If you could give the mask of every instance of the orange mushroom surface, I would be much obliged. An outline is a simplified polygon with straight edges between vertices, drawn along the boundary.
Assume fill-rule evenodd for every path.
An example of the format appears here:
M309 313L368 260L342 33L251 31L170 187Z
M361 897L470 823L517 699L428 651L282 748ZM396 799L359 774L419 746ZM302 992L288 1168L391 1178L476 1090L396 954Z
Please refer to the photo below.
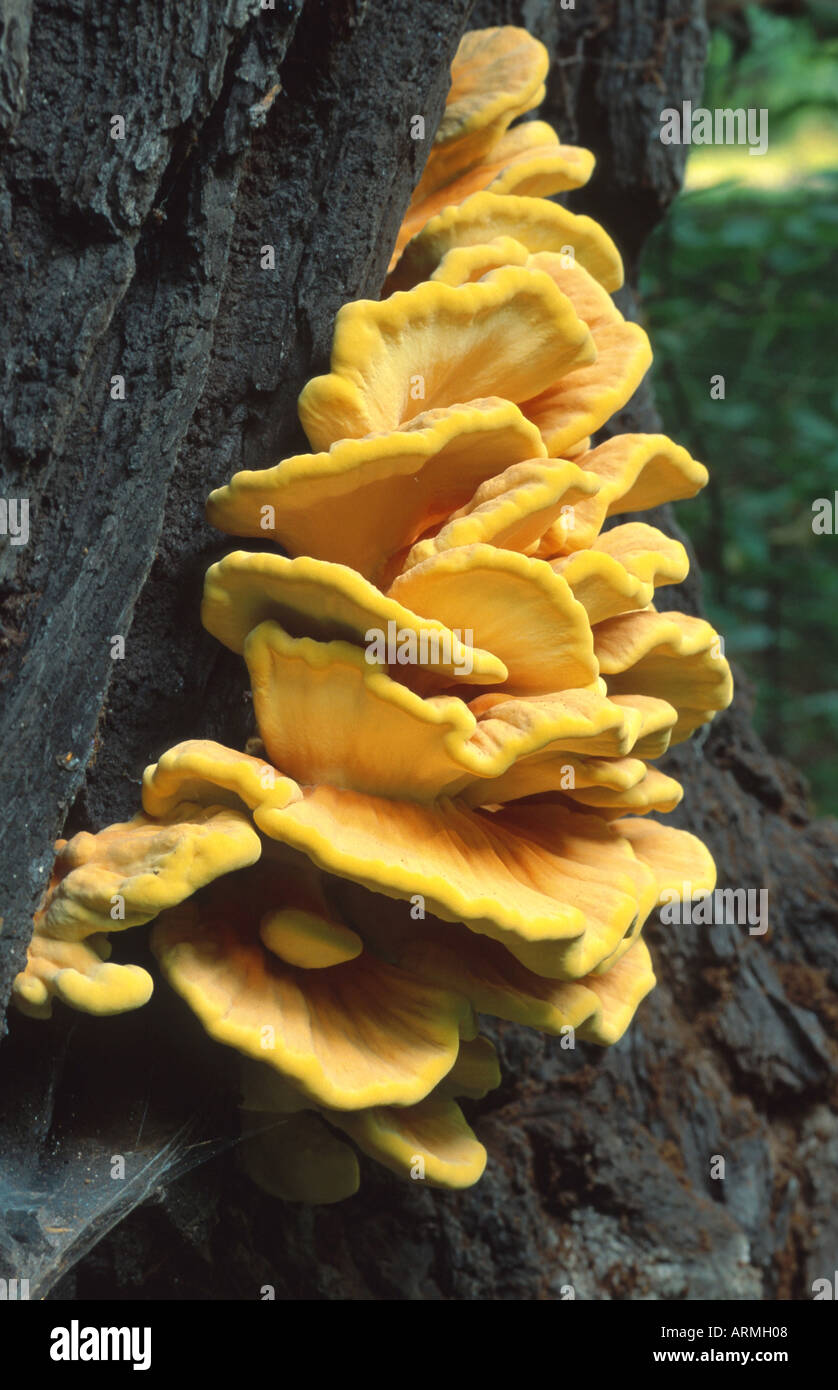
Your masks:
M262 544L224 555L206 573L202 618L207 631L243 659L251 683L254 735L245 752L197 738L168 749L145 772L140 816L62 846L17 991L22 1008L45 1013L52 997L102 1014L143 1004L152 986L147 972L107 962L107 932L157 919L150 940L161 971L216 1042L241 1054L244 1169L282 1200L333 1202L353 1194L360 1179L358 1151L406 1178L459 1189L479 1180L488 1156L461 1109L500 1083L495 1048L477 1032L477 1013L606 1047L618 1042L656 979L642 929L661 901L714 888L715 865L700 839L660 822L684 791L655 761L730 704L733 684L719 637L704 619L656 608L656 590L683 582L689 565L685 548L637 513L698 493L708 471L665 435L601 434L635 392L652 358L646 333L613 303L624 274L617 246L597 223L549 200L588 178L594 162L538 120L514 124L542 99L547 52L522 29L504 27L467 34L456 55L446 111L395 246L383 297L343 305L336 317L329 370L302 387L298 412L312 451L237 473L211 493L206 513L218 530Z

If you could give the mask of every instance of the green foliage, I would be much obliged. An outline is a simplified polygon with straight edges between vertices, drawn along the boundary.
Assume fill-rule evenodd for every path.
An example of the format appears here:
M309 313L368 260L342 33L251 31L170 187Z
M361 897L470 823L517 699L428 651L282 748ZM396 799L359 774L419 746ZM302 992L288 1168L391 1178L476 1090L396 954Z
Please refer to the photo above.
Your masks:
M725 637L727 653L749 673L758 692L757 725L771 748L792 760L810 780L817 809L838 813L838 535L813 535L813 502L838 490L838 377L834 347L838 326L833 288L838 280L838 171L821 171L807 183L785 181L770 190L730 182L680 196L647 250L641 282L656 359L654 383L666 430L711 467L711 483L701 497L678 508L679 520L693 540L704 574L708 613ZM725 35L715 38L704 104L768 107L772 141L785 120L791 128L810 98L818 105L834 105L838 84L838 40L816 41L808 22L750 11L752 45L738 62ZM725 400L711 399L710 379L724 376Z
M803 109L838 112L838 87L835 80L838 63L838 18L833 1L830 8L809 4L809 16L790 17L753 6L747 10L748 44L738 55L734 41L722 28L713 33L708 57L703 102L708 107L744 106L768 108L775 129L785 125Z

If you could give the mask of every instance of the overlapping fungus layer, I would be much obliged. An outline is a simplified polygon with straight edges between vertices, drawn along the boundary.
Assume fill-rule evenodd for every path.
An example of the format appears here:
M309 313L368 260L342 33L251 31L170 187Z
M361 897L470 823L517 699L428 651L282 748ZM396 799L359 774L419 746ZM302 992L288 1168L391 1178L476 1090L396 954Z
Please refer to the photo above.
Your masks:
M357 1148L401 1174L456 1188L476 1182L487 1158L457 1102L482 1096L500 1081L494 1048L477 1030L479 1013L606 1045L619 1039L655 978L641 929L663 893L713 888L715 866L701 842L655 819L678 804L682 790L654 761L731 701L731 677L713 629L701 619L655 608L655 588L685 579L684 547L631 514L693 495L706 483L706 469L664 435L618 435L592 447L591 438L631 397L652 359L645 331L622 317L610 295L623 281L619 253L602 228L547 199L587 181L594 160L539 121L512 123L540 102L548 63L544 47L517 28L468 33L456 57L445 115L395 248L383 299L346 304L336 319L330 371L303 389L298 410L313 452L235 476L208 499L214 526L269 548L230 553L207 572L202 618L207 630L247 662L259 738L246 754L203 740L174 746L145 772L142 813L131 822L63 843L16 995L28 1012L48 1013L52 996L97 1014L137 1007L152 991L145 971L108 962L108 932L157 918L151 942L164 974L216 1040L244 1054L245 1163L256 1181L282 1197L325 1202L351 1194L358 1184Z

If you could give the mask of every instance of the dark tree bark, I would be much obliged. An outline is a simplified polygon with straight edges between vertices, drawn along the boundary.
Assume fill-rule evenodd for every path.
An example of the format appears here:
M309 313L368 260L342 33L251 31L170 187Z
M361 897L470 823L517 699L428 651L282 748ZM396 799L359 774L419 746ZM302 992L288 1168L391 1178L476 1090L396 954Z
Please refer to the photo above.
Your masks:
M0 215L3 221L3 497L30 498L31 542L0 554L0 638L3 644L0 1005L20 965L57 833L101 826L134 813L143 765L184 736L212 736L240 746L252 728L241 662L218 649L197 622L205 566L229 547L203 523L203 497L238 468L263 466L301 446L294 401L303 382L326 364L334 313L344 300L375 294L424 153L408 135L411 114L424 114L430 138L444 101L448 64L464 27L520 22L545 41L555 58L544 116L599 157L595 178L571 203L599 218L620 243L631 275L622 308L637 315L632 286L642 245L680 186L683 151L656 140L660 108L699 96L706 37L701 0L599 0L570 11L546 0L278 0L274 11L240 0L128 4L0 0ZM740 675L736 702L705 738L669 756L687 794L673 821L701 833L717 857L721 884L770 890L770 932L761 938L735 928L647 928L661 982L622 1043L604 1054L498 1024L504 1086L472 1111L491 1158L483 1182L463 1195L404 1185L368 1164L359 1196L334 1208L309 1210L265 1199L236 1171L235 1066L162 984L146 1009L106 1022L58 1014L49 1024L15 1018L0 1051L6 1114L0 1129L0 1273L32 1278L34 1295L255 1298L267 1282L280 1298L559 1298L570 1283L579 1298L799 1298L834 1267L838 1222L826 1180L838 1157L833 1081L838 1031L835 826L810 822L799 776L767 755L749 725L747 688ZM648 387L613 427L658 429ZM701 598L695 574L672 601L697 612ZM126 1155L126 1182L110 1182L111 1154ZM111 661L111 636L126 636L125 661ZM260 269L260 248L275 246L276 270ZM711 1155L725 1157L725 1181L710 1179ZM131 959L141 959L143 932L127 933ZM125 141L110 139L113 115L125 116ZM125 377L125 401L111 399L112 377Z

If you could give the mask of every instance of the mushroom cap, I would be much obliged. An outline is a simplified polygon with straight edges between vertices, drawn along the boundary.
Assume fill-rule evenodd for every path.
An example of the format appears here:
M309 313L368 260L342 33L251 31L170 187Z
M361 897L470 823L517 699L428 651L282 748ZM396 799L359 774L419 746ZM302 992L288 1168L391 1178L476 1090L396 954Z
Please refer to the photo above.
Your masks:
M261 853L260 839L243 813L220 806L200 806L183 803L159 820L141 813L128 822L115 824L95 835L82 831L64 844L57 857L55 879L36 918L36 931L52 938L74 942L99 931L120 930L147 922L167 907L175 905L219 876L254 863Z
M423 172L400 227L389 268L392 272L405 246L438 211L460 203L475 192L488 188L500 193L547 196L580 186L589 180L595 161L590 151L561 144L555 131L544 121L527 121L510 128L510 123L543 101L549 58L543 44L514 25L468 32L464 37L451 66L451 85L445 109Z
M306 1100L267 1066L246 1062L245 1103L247 1137L242 1147L243 1168L264 1191L287 1200L321 1204L339 1200L357 1190L359 1176L355 1154L332 1133L335 1128L349 1135L361 1150L403 1177L420 1177L436 1187L461 1188L472 1185L482 1175L487 1155L466 1123L455 1097L481 1098L501 1082L495 1049L487 1038L461 1041L457 1061L429 1097L413 1106L377 1106L365 1110L337 1111L321 1107L316 1113L305 1109Z
M94 934L83 940L59 940L35 931L29 945L26 969L17 975L13 983L13 1000L20 1011L34 1017L50 1017L54 997L78 1011L102 1016L130 1011L145 1004L153 993L152 977L139 966L115 964L107 960L110 948L105 934Z
M313 448L328 449L337 439L393 431L427 410L499 395L515 404L540 394L563 372L593 360L594 350L590 332L548 274L505 266L476 283L455 287L429 281L380 302L363 300L345 306L337 313L329 374L311 379L300 394L298 405L301 422Z
M547 455L539 432L512 402L495 397L422 412L396 431L335 441L327 452L294 456L270 468L236 473L229 484L212 492L207 505L208 520L223 531L237 535L276 539L293 556L302 554L343 564L376 583L385 576L389 563L430 527L447 520L454 510L468 501L477 486L513 463ZM265 508L274 514L274 526L265 528Z
M407 1178L414 1174L434 1186L457 1189L470 1187L479 1181L485 1168L487 1156L485 1148L480 1144L455 1101L439 1096L432 1096L410 1107L377 1107L355 1112L343 1112L329 1115L330 1120L348 1134L363 1151L399 1176Z
M428 221L449 206L461 203L474 193L485 190L497 193L544 197L580 187L588 182L596 162L590 151L561 143L555 131L544 121L530 121L511 129L497 139L478 162L467 169L456 172L447 183L439 184L438 179L444 176L439 155L432 149L421 183L414 192L398 233L388 270L394 270L406 245L419 233Z
M434 1095L441 1098L465 1097L474 1100L482 1099L501 1084L501 1076L497 1052L492 1042L486 1037L478 1036L470 1040L461 1040L457 1059L451 1070L435 1088Z
M539 428L550 456L559 455L594 433L631 398L652 362L652 352L648 337L640 325L626 321L607 292L583 266L565 255L547 252L532 255L526 263L528 267L547 273L570 300L579 316L589 327L596 352L595 361L564 374L550 387L522 406L523 411Z
M476 544L440 551L405 571L391 585L388 594L421 615L435 615L452 628L472 631L477 645L488 649L502 660L508 672L505 688L512 693L545 693L589 684L598 674L587 616L562 577L554 573L546 562L489 545Z
M671 744L680 742L730 704L733 694L732 677L717 634L705 620L677 612L660 613L647 609L618 615L596 625L593 630L595 651L610 694L652 695L663 699L678 711L678 720L671 733Z
M280 1118L274 1113L249 1113L246 1118L243 1141L238 1148L239 1163L249 1178L268 1195L288 1201L322 1205L344 1200L357 1192L360 1184L360 1172L357 1158L351 1147L337 1138L317 1114L304 1111Z
M443 551L474 544L483 544L525 553L537 547L542 536L564 510L596 492L600 486L599 479L568 461L534 459L512 465L480 485L468 502L453 512L445 524L413 545L404 560L401 573Z
M407 903L420 894L428 911L448 922L463 922L473 931L499 941L531 970L558 978L573 978L590 972L615 949L630 924L652 911L657 895L653 876L600 816L538 805L537 817L550 827L545 844L538 827L510 807L489 814L443 798L427 805L390 800L323 785L306 791L303 800L284 810L257 810L256 818L261 830L306 855L321 869Z
M565 791L571 797L583 789L605 788L624 792L642 782L648 770L645 762L637 758L599 758L582 756L549 746L515 762L506 774L487 782L474 781L459 794L471 806L495 805L530 797Z
M223 879L203 894L162 915L152 931L152 947L169 982L185 998L212 1037L277 1070L309 1103L341 1110L385 1104L410 1105L425 1097L451 1068L458 1053L461 1023L471 1016L464 998L436 987L366 952L329 966L294 966L266 947L260 927L273 912L282 910L288 876L267 863L249 874L246 896L239 885Z
M614 242L599 224L587 216L573 213L548 199L485 191L472 194L461 203L449 206L428 221L419 233L412 238L387 282L387 291L405 291L426 281L447 254L454 248L488 244L498 237L510 237L524 246L530 254L549 252L570 256L609 292L620 289L624 276L622 261Z
M582 1040L608 1047L619 1040L631 1021L641 1001L656 984L647 945L633 933L625 953L602 974L591 974L575 981L558 980L532 972L495 942L471 936L463 929L430 929L409 945L402 958L404 966L443 986L463 992L477 1011L531 1027L555 1036L572 1027Z
M251 811L261 803L283 807L302 795L298 786L263 759L233 750L211 740L187 740L166 751L158 761L145 769L143 780L143 808L149 818L163 819L173 814L181 803L187 802L199 805L228 805L241 812L242 805Z
M627 814L644 815L652 811L664 813L672 811L680 802L683 796L683 789L680 783L651 766L643 763L644 773L633 785L612 787L604 783L563 789L563 794L580 809L587 807L597 811L604 819L611 821L619 819Z
M585 608L591 626L623 612L644 608L652 602L656 586L682 583L689 570L689 560L684 545L645 523L629 523L611 529L595 539L590 549L574 551L551 561L551 568L567 581L575 597Z
M487 651L470 645L468 651L458 635L434 618L421 617L378 589L350 568L306 557L291 559L275 554L238 551L227 555L207 571L201 617L207 630L235 652L245 653L249 634L266 620L275 620L292 638L312 637L322 644L333 642L354 643L359 649L368 643L370 629L386 633L390 624L401 633L425 634L435 640L416 646L427 655L416 664L445 685L462 675L466 683L493 684L504 682L508 673L502 661Z
M523 412L538 426L550 456L559 456L578 446L627 403L651 363L652 355L647 335L639 325L626 322L607 292L568 251L529 254L526 246L511 236L500 236L485 245L478 244L457 247L446 253L431 278L452 285L474 282L505 264L547 273L590 329L596 355L594 361L563 373L534 399L522 404Z
M555 524L546 530L535 553L542 558L551 558L592 547L606 519L629 512L651 509L668 501L675 501L694 496L706 485L708 474L704 466L692 458L687 451L663 435L626 434L613 436L595 449L585 451L574 457L580 468L595 475L601 483L597 492L574 507L572 528Z
M543 44L521 27L499 26L468 31L461 40L451 66L451 83L443 115L434 140L435 152L449 151L457 146L457 166L463 167L462 144L476 135L491 132L500 125L505 129L514 117L523 113L538 103L549 67L549 56Z
M59 841L52 875L36 916L25 967L13 981L13 998L21 1011L37 1017L50 1017L53 997L80 1011L101 1015L125 1012L145 1004L152 993L152 978L140 967L109 962L110 946L107 933L148 922L164 908L176 904L218 876L254 863L262 851L259 836L241 812L216 805L205 807L181 801L164 817L156 820L141 812L129 822L115 824L95 835L82 831L68 841Z
M703 842L689 832L654 821L625 818L619 822L620 833L631 843L638 858L653 870L659 885L659 902L682 898L688 884L695 895L714 890L716 883L716 870L713 858Z
M250 673L256 719L270 758L302 783L346 787L390 797L421 801L431 800L485 761L487 776L494 768L470 742L477 722L462 699L446 695L424 699L388 676L383 665L368 662L363 651L345 642L322 642L291 638L277 623L265 622L255 629L247 639L245 655Z

